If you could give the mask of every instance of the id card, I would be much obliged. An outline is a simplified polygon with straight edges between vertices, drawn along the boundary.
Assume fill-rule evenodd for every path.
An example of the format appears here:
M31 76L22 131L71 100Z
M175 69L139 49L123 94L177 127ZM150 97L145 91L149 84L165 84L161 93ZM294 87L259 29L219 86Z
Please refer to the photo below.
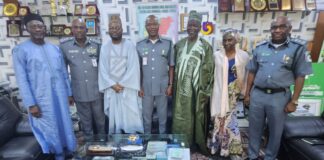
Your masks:
M92 61L93 67L97 67L97 60L96 59L92 59Z
M147 65L147 59L148 61L147 57L143 57L142 60L142 65Z

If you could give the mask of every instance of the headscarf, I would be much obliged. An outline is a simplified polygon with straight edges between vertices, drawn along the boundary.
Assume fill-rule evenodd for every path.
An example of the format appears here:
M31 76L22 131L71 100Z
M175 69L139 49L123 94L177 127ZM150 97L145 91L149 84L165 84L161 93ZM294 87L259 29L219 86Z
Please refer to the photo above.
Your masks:
M240 36L238 30L230 28L229 28L225 30L223 34L223 38L224 37L228 35L230 35L235 38L235 39L238 43L240 40Z

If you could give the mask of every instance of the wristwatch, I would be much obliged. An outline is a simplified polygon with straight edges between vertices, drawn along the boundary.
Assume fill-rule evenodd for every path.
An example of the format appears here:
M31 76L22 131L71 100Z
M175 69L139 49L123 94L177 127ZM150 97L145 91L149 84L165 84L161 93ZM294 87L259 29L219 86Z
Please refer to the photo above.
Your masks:
M290 102L294 103L293 104L297 106L298 105L298 101L296 100L294 100Z

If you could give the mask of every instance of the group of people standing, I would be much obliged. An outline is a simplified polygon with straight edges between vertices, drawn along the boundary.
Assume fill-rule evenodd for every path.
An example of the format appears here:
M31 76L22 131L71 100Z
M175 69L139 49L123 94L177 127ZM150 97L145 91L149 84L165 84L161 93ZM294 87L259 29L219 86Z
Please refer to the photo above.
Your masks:
M303 85L305 75L312 73L310 62L307 59L305 43L290 38L291 24L287 17L278 17L271 25L271 40L260 43L253 52L253 56L251 60L248 54L236 47L239 38L237 30L227 29L223 35L223 49L213 52L212 46L199 35L202 18L200 14L195 11L190 11L187 29L188 36L173 45L171 40L159 37L159 19L153 15L148 16L146 20L146 29L149 36L135 45L129 40L122 38L122 22L118 16L111 16L109 22L109 34L111 39L102 44L98 41L86 36L87 29L84 20L79 18L72 21L72 30L74 37L63 39L59 47L44 41L46 27L41 17L36 14L30 14L24 17L24 23L30 35L30 39L16 46L13 50L13 59L17 82L24 105L28 111L31 126L35 136L42 148L44 153L55 153L57 159L64 159L65 155L73 152L76 148L76 141L73 130L68 106L76 103L77 111L80 117L84 136L87 140L95 134L106 134L105 126L108 125L109 134L120 133L151 133L152 115L154 106L156 106L159 120L159 133L167 133L167 114L168 96L172 96L172 134L185 134L191 148L207 155L212 154L219 154L223 156L240 157L243 151L236 113L236 104L239 99L244 99L244 103L250 106L249 119L249 159L257 159L266 118L268 123L270 134L265 156L265 160L272 160L276 157L280 142L284 120L287 114L296 110L297 101ZM289 89L291 84L296 84L292 95ZM105 123L105 114L109 120ZM69 65L70 79L67 71Z

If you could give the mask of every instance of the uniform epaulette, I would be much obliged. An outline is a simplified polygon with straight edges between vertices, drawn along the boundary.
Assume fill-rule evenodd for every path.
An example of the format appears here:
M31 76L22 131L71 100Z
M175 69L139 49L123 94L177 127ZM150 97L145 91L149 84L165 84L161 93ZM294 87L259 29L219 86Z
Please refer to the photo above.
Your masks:
M136 43L136 44L140 43L146 40L147 40L147 38L143 38Z
M257 43L256 46L257 47L265 44L269 41L264 40L262 41Z
M305 40L297 38L292 38L291 41L298 44L303 45L307 45L308 42Z
M64 38L60 39L60 43L64 43L70 41L74 39L74 37L66 37L68 38Z
M170 38L166 37L160 37L160 39L168 41L172 41Z
M100 39L90 38L89 41L100 45L101 44L101 40Z

